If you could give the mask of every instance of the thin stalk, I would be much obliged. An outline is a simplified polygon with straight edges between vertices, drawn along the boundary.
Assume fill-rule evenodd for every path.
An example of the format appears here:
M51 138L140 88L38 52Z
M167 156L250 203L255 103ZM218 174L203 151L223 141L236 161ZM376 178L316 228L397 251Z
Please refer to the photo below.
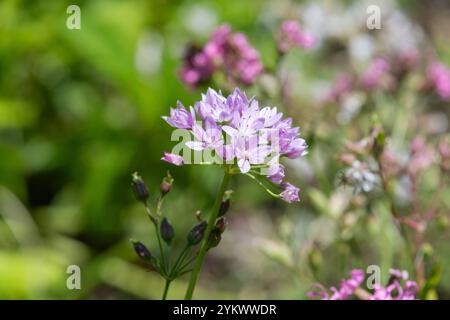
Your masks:
M201 270L208 247L208 241L210 233L214 225L218 215L220 207L223 197L228 185L231 175L225 171L221 186L218 193L214 204L212 209L208 223L204 236L195 264L194 268L192 272L188 287L185 296L185 300L191 300L193 295L193 294L199 274Z
M157 237L160 253L164 273L166 273L167 267L165 262L166 262L163 248L159 230L159 224L158 220L154 217L147 203L145 203L145 207L148 215L155 228L155 230Z
M166 280L165 286L162 298L162 300L166 300L168 292L171 282L171 280Z
M176 277L178 272L177 271L178 266L184 262L185 256L188 252L190 248L190 245L186 245L185 247L180 254L175 263L172 269L170 276L172 277Z

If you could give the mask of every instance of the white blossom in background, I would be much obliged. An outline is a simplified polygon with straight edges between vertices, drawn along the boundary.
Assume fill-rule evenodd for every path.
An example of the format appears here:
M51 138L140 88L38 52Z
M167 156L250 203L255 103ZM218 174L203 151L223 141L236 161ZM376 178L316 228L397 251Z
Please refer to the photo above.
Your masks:
M161 65L163 49L164 45L164 41L162 37L159 33L153 32L147 32L142 35L138 42L135 57L135 67L139 73L145 76L150 76L159 72Z

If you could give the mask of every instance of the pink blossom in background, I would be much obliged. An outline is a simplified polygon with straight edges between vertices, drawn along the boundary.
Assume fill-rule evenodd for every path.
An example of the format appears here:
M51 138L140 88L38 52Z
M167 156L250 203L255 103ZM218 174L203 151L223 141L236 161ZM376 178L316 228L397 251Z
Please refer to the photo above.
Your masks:
M412 175L416 175L425 169L432 165L435 156L435 152L433 148L427 145L422 138L415 138L411 143L410 147L411 155L408 165L408 172Z
M363 290L364 294L359 294L359 298L370 300L412 300L416 299L418 288L417 283L408 279L408 272L395 269L390 269L390 278L386 286L379 284L374 285L373 293L370 293L363 288L361 288L365 278L364 271L360 269L355 269L351 271L350 278L342 280L339 288L333 287L329 288L332 293L331 296L324 286L319 284L314 286L320 290L308 292L308 296L312 298L317 297L321 298L323 300L344 300L351 299L357 296L356 293L357 290Z
M384 76L388 74L390 67L388 61L382 58L376 58L371 64L365 73L361 77L361 82L364 88L371 90L379 87Z
M205 53L202 49L191 46L188 50L184 58L184 63L180 70L180 77L182 81L186 84L190 86L195 86L210 79L214 71L214 66L213 62Z
M307 32L303 30L298 22L294 20L288 20L283 22L277 36L277 43L278 49L282 54L286 53L290 50L295 47L306 49L311 49L315 44L315 40L313 36Z
M262 72L263 68L258 51L250 45L245 35L241 33L232 33L231 28L227 25L222 25L215 30L208 41L203 48L192 50L186 56L180 71L181 80L186 84L190 86L194 86L211 78L215 71L222 70L229 80L234 83L241 83L245 85L251 85Z
M350 278L342 280L339 288L333 287L329 288L332 292L331 297L323 286L315 286L322 289L320 291L316 291L308 292L308 297L320 297L324 300L345 300L352 296L356 289L361 285L364 280L365 276L364 275L364 271L360 269L353 269L350 274Z
M338 101L346 94L352 89L352 81L349 75L345 74L339 76L331 88L328 94L327 100L330 101Z
M433 62L428 66L427 71L427 79L430 83L436 92L443 100L450 101L450 69L442 63L437 62Z

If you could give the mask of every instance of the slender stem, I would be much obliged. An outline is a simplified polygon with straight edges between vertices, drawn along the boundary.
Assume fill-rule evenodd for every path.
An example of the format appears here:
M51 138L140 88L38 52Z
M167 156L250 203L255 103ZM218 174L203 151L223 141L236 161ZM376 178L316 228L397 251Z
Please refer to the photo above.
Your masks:
M163 266L163 270L165 274L166 272L166 266L164 252L162 245L159 229L159 219L158 219L154 216L147 203L144 203L147 213L147 214L154 226L157 237L159 247L161 258L161 259Z
M184 262L184 259L186 254L190 248L190 245L186 245L185 247L180 254L177 259L175 263L172 268L172 270L170 276L172 277L176 277L177 273L177 270L178 266Z
M161 258L163 266L164 271L166 272L168 269L168 265L166 265L166 262L163 248L161 239L159 230L158 225L157 223L154 223L156 235L157 235L157 238L160 251Z
M164 291L163 293L162 300L166 300L169 288L171 281L172 280L166 280L165 285Z
M184 274L184 271L183 270L187 267L195 260L197 256L194 256L192 257L186 262L178 268L177 273L182 274Z
M213 227L218 215L220 206L225 192L227 188L231 175L225 171L221 186L217 195L214 205L212 209L207 227L205 231L204 237L196 260L194 268L192 272L188 287L185 296L185 300L191 300L202 265L207 251L209 235Z
M257 178L253 175L249 173L246 173L246 175L256 182L258 184L263 188L272 196L276 198L280 198L281 197L277 194L276 194L269 189Z

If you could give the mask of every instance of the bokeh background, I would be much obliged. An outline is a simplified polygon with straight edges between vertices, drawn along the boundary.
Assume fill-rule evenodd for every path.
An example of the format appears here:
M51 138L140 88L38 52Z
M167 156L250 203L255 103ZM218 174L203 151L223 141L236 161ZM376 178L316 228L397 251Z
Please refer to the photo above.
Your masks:
M226 22L235 30L245 32L251 42L260 52L264 65L272 69L276 58L274 35L281 20L288 18L299 19L319 40L319 48L308 54L297 49L286 57L285 69L296 70L290 79L290 104L279 105L300 124L311 149L307 158L289 164L291 180L302 187L302 202L291 205L272 199L246 177L237 177L232 184L235 194L229 216L229 226L219 247L209 253L196 294L197 298L303 299L313 283L335 284L353 268L375 264L380 266L385 279L390 266L411 269L401 253L403 244L384 206L380 205L379 218L365 217L362 209L345 213L347 193L335 193L339 165L334 158L345 139L357 137L364 124L347 125L350 129L330 128L311 106L343 66L343 61L356 67L363 65L380 50L389 50L403 38L418 46L423 39L432 44L442 61L450 63L448 32L450 28L450 9L448 1L382 1L382 12L402 14L377 33L364 29L367 3L347 1L179 1L147 0L34 1L2 0L0 4L0 299L109 299L160 298L164 280L140 266L129 242L129 238L137 238L156 250L155 239L143 208L134 200L130 187L130 174L136 170L143 176L155 198L160 181L169 168L175 180L173 191L167 197L163 209L176 228L175 250L195 221L195 210L206 211L211 206L221 175L220 169L191 166L174 167L160 161L161 155L176 143L170 141L171 128L161 119L179 99L187 106L198 100L205 88L189 89L180 82L177 74L185 47L190 42L204 43L217 25ZM441 274L436 293L441 298L450 298L450 250L448 229L435 227L430 234L430 247L439 257ZM81 266L82 290L67 290L66 267L73 264ZM81 30L66 29L67 7L71 3L81 7ZM173 282L169 298L182 298L188 278ZM448 119L448 104L436 108ZM260 86L246 89L249 95L261 93ZM386 98L380 104L391 105L398 102ZM445 124L439 135L449 131ZM383 112L388 123L391 113ZM429 177L431 193L434 176Z

